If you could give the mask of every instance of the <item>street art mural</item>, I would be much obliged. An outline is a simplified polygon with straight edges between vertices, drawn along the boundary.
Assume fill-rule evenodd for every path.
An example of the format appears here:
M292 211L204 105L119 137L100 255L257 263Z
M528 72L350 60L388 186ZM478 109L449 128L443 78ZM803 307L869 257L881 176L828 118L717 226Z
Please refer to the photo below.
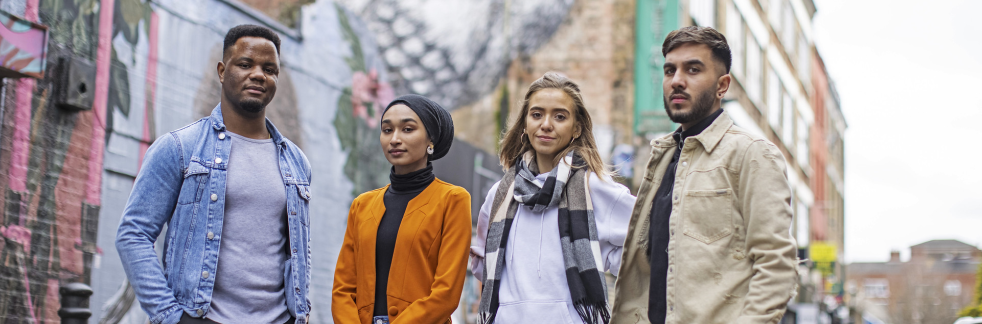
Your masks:
M5 68L4 72L9 76L20 77L24 76L35 78L41 78L45 69L46 61L47 28L4 12L0 12L0 67Z
M343 5L359 15L377 40L380 51L391 74L390 79L399 93L411 92L428 96L450 109L471 103L492 91L502 77L511 61L522 55L531 54L550 39L563 22L573 4L573 0L531 0L523 1L489 0L453 1L439 0L337 0Z
M377 129L381 111L396 95L418 93L433 97L451 110L492 94L509 65L520 55L531 53L547 41L565 20L573 0L506 1L502 0L447 1L342 0L292 1L304 5L296 14L279 13L297 20L295 24L282 24L237 0L4 0L0 8L47 27L50 46L42 79L6 79L3 85L0 142L0 181L6 186L0 202L0 302L0 322L58 322L58 285L77 281L90 283L95 293L90 300L94 323L144 323L148 322L125 278L114 244L116 228L146 150L156 138L209 114L219 101L220 87L216 70L225 31L238 24L249 23L269 26L280 33L282 70L276 96L268 108L269 119L304 150L314 170L311 212L313 273L311 287L312 323L331 323L330 300L334 269L351 200L358 194L388 184L389 165L380 152ZM496 155L460 142L440 167L438 177L472 188L475 208L481 206L487 189L500 175ZM51 94L60 75L57 62L66 56L87 60L96 66L92 111L71 111L55 107ZM464 306L456 320L466 319L474 310ZM467 294L476 296L477 282L471 282ZM464 298L467 305L474 303L473 296ZM454 9L466 14L446 14Z
M57 322L58 288L61 283L80 281L87 282L91 275L90 261L95 252L95 225L99 211L98 179L90 177L89 170L99 170L101 164L92 164L92 157L101 155L102 136L93 112L68 112L56 107L52 95L57 79L54 62L65 55L76 55L90 60L96 53L94 46L98 34L85 32L94 30L92 11L79 6L61 12L60 1L34 1L5 1L2 7L5 11L3 41L0 45L6 64L28 76L45 78L4 79L2 96L2 129L0 133L0 180L4 185L4 191L0 198L0 239L0 305L0 319L4 322ZM37 41L49 35L26 32L27 23L14 21L20 20L47 25L52 35L60 35L58 46L48 46L48 56L39 56L46 40L40 41L41 47L15 49L10 47ZM74 22L70 25L45 23L59 15ZM11 13L21 18L10 18Z

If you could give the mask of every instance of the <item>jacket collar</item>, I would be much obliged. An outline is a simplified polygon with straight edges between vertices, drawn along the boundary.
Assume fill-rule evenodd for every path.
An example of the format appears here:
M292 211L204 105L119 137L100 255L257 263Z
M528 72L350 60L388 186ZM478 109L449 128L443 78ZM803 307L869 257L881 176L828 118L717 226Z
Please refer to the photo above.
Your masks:
M713 122L712 124L699 134L693 137L692 138L700 142L705 149L707 153L711 153L719 143L723 137L733 124L733 122L726 111L723 111Z
M226 131L226 126L224 123L223 115L221 109L221 104L219 103L213 110L209 118L212 124L213 129L217 131ZM278 130L269 119L270 118L265 118L267 129L270 133L274 143L279 146L285 145L284 138Z
M700 134L690 137L703 145L707 153L711 153L719 143L727 131L734 123L725 110ZM673 132L650 141L650 145L654 148L661 150L669 149L676 145Z

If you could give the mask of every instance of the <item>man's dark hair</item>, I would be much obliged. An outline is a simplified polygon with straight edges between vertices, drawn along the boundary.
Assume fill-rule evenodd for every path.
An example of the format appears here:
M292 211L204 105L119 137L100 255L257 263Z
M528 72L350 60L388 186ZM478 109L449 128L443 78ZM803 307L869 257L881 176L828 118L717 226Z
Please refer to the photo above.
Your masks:
M662 47L662 52L665 56L674 49L684 44L702 44L709 47L712 54L712 58L723 64L725 68L725 73L729 73L732 62L731 52L727 42L724 36L716 30L710 27L689 26L678 29L671 32L667 35Z
M260 37L270 40L274 45L279 56L280 52L280 44L281 42L279 36L269 28L250 24L243 24L232 28L227 33L224 40L223 53L224 58L229 48L235 44L237 40L243 37Z

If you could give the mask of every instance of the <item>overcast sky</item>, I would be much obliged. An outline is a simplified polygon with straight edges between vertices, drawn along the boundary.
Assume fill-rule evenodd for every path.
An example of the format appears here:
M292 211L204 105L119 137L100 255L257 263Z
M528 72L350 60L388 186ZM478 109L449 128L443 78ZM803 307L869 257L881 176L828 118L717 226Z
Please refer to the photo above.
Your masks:
M909 256L909 246L933 239L956 239L978 247L982 241L982 100L982 26L979 14L982 10L982 0L814 0L817 8L814 24L817 46L837 87L848 126L846 134L845 257L847 262L886 261L891 250L900 250L905 261Z

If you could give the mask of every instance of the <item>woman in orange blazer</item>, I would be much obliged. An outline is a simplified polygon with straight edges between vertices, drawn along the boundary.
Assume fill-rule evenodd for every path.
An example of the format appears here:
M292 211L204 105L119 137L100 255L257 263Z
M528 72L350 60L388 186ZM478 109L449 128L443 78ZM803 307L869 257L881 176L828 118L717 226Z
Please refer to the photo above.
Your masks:
M382 114L380 142L387 160L393 165L390 175L390 185L360 195L351 203L344 240L338 259L333 289L332 308L334 321L339 324L434 323L450 323L450 316L458 306L465 277L471 234L471 217L470 196L466 190L434 178L431 162L446 155L453 140L453 124L449 113L433 101L419 95L406 95L393 100Z

